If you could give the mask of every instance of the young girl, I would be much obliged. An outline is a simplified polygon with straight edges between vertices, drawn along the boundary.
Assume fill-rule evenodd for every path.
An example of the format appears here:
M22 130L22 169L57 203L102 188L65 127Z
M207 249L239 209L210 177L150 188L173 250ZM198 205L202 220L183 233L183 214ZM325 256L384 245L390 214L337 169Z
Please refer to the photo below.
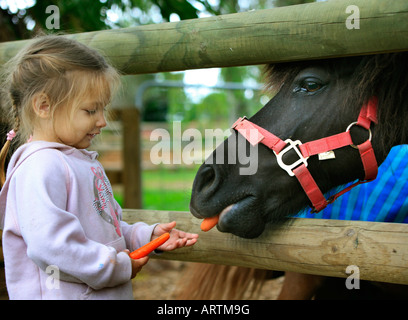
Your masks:
M30 141L19 147L10 160L7 171L7 179L3 181L0 197L0 225L3 230L3 248L7 286L10 299L132 299L132 289L131 280L148 260L148 256L134 261L128 253L166 232L170 232L171 238L158 249L166 251L193 245L199 236L174 229L176 223L149 225L142 222L130 226L121 220L121 209L113 197L110 184L101 165L97 160L97 153L85 150L106 125L104 109L110 101L119 81L118 73L95 51L75 41L62 36L45 36L35 40L8 63L3 79L2 107L9 111L13 130L9 132L6 143L0 156L4 162L12 138L25 142L31 136Z

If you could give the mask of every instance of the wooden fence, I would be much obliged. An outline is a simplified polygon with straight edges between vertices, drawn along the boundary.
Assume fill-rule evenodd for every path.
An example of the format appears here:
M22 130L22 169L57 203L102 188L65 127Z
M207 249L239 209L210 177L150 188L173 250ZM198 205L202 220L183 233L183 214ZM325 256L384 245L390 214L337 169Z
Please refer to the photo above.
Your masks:
M291 219L287 225L277 228L267 227L265 232L258 238L250 240L219 232L215 228L206 233L200 232L200 220L195 218L188 212L133 210L124 210L124 220L130 223L141 221L151 224L158 222L166 222L177 221L178 228L199 234L199 240L194 246L164 253L155 258L163 259L232 265L272 270L288 271L338 277L347 277L351 275L345 271L349 265L358 266L360 273L360 279L393 283L408 284L408 225L404 224L314 219Z
M72 37L104 52L113 65L126 74L135 74L215 67L226 67L298 60L314 59L408 50L408 2L404 0L385 1L381 0L342 0L324 2L169 23L70 35ZM295 219L287 226L277 229L270 228L259 238L252 240L243 239L213 230L208 233L200 233L200 241L195 246L164 254L160 258L223 264L228 264L342 277L347 276L346 268L349 264L359 266L361 279L408 284L408 225L398 224L310 219ZM199 232L199 221L186 212L154 212L125 210L124 219L129 222L139 221L154 222L178 221L178 226L186 231ZM14 55L27 41L0 43L0 66ZM348 29L345 22L351 15L345 11L351 4L359 9L359 29Z

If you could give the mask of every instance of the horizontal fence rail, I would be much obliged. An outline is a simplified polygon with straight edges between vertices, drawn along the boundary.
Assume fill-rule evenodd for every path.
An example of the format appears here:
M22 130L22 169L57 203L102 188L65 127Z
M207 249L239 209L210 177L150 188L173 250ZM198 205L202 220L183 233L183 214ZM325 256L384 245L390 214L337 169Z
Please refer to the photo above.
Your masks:
M275 229L269 228L257 239L243 239L230 234L221 233L214 229L206 233L200 231L201 220L194 217L188 212L140 210L134 210L126 209L123 214L123 219L129 223L141 221L151 224L158 222L163 223L175 220L179 229L199 234L199 240L194 246L163 253L158 258L162 259L230 265L282 271L289 271L337 277L348 277L352 272L346 273L347 266L358 266L360 273L360 279L367 280L403 284L408 284L408 224L314 219L292 219L288 225Z
M69 36L102 51L111 62L124 74L135 74L217 67L263 64L274 62L315 59L408 50L408 0L338 0L255 11L167 23L75 34ZM0 64L4 63L16 54L18 50L30 40L0 43Z

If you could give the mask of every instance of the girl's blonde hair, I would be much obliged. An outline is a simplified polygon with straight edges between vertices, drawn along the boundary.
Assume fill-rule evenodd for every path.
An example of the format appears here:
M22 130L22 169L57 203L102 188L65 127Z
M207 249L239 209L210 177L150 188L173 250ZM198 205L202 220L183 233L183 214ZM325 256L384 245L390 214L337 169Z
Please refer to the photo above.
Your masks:
M35 39L23 49L4 66L1 76L0 98L2 109L10 129L13 129L16 134L16 146L25 142L32 132L36 120L36 116L33 109L33 98L39 94L46 94L51 108L52 116L56 109L64 105L77 106L86 95L98 93L98 97L106 106L110 102L119 84L119 74L105 59L99 52L65 36L47 35ZM0 182L2 187L5 181L4 165L11 142L7 140L0 153Z

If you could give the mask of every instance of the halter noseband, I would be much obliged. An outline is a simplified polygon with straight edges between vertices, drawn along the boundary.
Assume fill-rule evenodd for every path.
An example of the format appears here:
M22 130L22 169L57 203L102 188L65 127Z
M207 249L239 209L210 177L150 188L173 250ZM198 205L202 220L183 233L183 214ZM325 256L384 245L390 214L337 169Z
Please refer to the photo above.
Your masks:
M357 185L371 181L375 179L377 175L378 167L371 141L371 132L370 127L372 122L377 123L377 98L373 97L362 107L357 121L350 124L345 132L317 140L302 144L299 140L293 141L290 138L284 141L263 128L249 121L246 117L240 118L233 124L232 129L237 131L254 146L260 142L272 150L276 156L278 165L291 176L296 176L312 204L313 212L319 212L343 194L347 192ZM364 180L360 180L326 200L323 194L307 168L308 164L307 161L310 156L319 155L320 160L333 158L333 150L346 146L351 146L359 150L360 155L365 173ZM368 140L357 146L353 144L350 133L350 128L355 125L360 126L368 130L369 136ZM282 158L285 153L293 149L300 158L290 165L284 163Z

